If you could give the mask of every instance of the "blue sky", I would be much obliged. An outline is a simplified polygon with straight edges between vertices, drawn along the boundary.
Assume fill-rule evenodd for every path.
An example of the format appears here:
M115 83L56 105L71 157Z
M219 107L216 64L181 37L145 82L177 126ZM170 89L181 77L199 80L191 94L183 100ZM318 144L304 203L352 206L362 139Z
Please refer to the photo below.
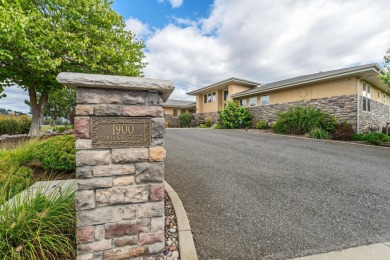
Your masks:
M208 16L210 12L213 1L207 0L168 1L148 0L114 0L112 7L126 19L132 17L157 28L162 28L174 21L174 17L181 17L179 18L194 20Z
M172 80L176 87L170 99L192 100L196 98L185 94L190 91L232 77L236 77L262 83L267 83L301 75L371 63L378 63L384 65L383 56L390 47L390 21L389 17L390 1L386 0L371 1L367 0L342 1L338 0L318 0L314 1L298 0L263 0L259 1L249 0L127 0L114 0L113 9L122 15L126 23L126 29L132 31L137 37L145 42L145 60L148 64L144 71L145 77ZM30 110L22 103L27 97L26 93L17 87L6 91L10 96L0 101L0 107L24 111Z

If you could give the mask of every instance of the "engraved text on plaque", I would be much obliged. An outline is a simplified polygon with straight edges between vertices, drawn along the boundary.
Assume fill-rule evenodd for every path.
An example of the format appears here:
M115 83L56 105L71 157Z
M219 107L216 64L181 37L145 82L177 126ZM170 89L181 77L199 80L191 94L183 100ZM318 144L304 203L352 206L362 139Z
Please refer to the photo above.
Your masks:
M150 147L150 118L140 118L118 117L92 117L92 148L117 148L140 147Z

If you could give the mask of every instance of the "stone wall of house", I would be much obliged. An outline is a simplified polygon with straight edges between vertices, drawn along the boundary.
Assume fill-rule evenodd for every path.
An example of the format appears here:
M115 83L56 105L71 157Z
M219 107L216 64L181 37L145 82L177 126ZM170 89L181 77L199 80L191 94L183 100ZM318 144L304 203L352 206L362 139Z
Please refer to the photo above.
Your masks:
M200 123L201 122L205 123L207 117L211 117L212 124L213 124L218 122L218 112L209 112L207 113L194 113L194 126L198 126Z
M137 78L96 75L88 77L87 74L64 73L64 77L60 74L57 78L59 82L69 86L76 86L76 115L75 119L76 153L76 166L77 184L75 196L75 206L77 213L76 235L77 241L77 260L94 259L155 259L162 255L165 240L164 229L164 176L165 172L164 161L166 153L164 148L165 122L162 105L164 96L155 86L160 86L164 94L174 89L173 85L170 81L146 80ZM122 144L118 142L112 142L99 147L98 138L99 127L96 122L114 122L113 128L116 120L121 120L123 125L135 123L144 119L142 138L146 138L145 144ZM117 85L117 81L126 86ZM149 87L155 89L148 92ZM134 138L139 137L139 132ZM82 81L76 81L80 77ZM94 88L95 84L100 88Z
M363 99L361 96L359 99L360 112L359 116L360 124L360 132L364 133L372 131L381 132L382 128L386 127L386 123L390 123L390 107L379 102L372 100L370 101L371 105L371 111L363 111Z
M252 127L255 127L256 122L261 120L266 121L270 123L276 121L276 111L286 111L288 107L296 105L309 106L317 108L323 111L333 115L341 122L347 122L351 124L356 130L357 120L357 100L356 95L343 95L345 96L340 96L302 101L279 104L267 105L248 108L250 112L254 117L252 121Z
M164 115L165 120L168 121L169 121L169 127L179 127L179 119L178 117L174 117L171 115Z

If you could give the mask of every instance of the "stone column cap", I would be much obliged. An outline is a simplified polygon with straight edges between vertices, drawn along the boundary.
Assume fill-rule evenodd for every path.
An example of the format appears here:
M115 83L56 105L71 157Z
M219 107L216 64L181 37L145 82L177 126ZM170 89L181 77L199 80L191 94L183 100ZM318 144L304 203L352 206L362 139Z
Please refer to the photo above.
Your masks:
M121 90L125 89L132 90L146 90L157 91L163 94L163 101L166 102L168 98L173 91L175 87L173 82L169 80L165 80L145 78L140 77L118 76L114 75L92 74L82 73L62 72L58 74L57 79L58 82L68 87L73 88L83 87L84 88L92 88L113 89L117 89Z

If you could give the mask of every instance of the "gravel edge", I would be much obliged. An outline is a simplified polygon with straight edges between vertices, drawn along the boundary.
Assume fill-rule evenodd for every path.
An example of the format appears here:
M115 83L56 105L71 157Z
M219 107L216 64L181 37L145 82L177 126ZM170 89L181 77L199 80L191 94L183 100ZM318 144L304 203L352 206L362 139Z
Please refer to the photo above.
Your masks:
M177 222L177 226L179 238L179 246L180 258L183 260L198 260L198 258L190 226L187 215L184 208L183 204L178 195L170 185L165 181L164 182L165 191L169 198L172 203L175 213Z

